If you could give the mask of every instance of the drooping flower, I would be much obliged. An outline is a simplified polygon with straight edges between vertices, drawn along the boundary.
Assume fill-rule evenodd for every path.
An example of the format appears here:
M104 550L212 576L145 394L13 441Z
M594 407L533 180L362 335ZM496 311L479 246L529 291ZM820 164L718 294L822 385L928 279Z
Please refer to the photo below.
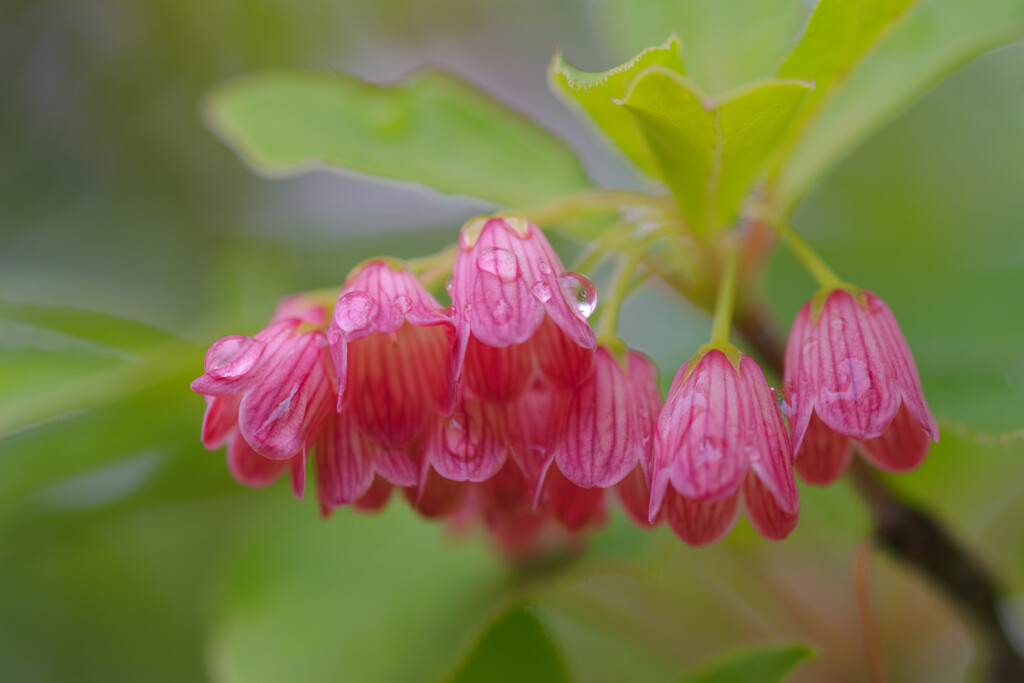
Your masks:
M452 308L459 325L457 364L469 392L479 399L507 404L522 395L539 374L562 388L574 388L588 375L597 339L586 320L596 299L592 283L582 275L564 272L562 263L538 227L520 218L475 218L462 228L451 283Z
M650 505L647 518L653 522L659 512L678 536L692 546L716 542L731 529L745 500L749 521L761 535L776 541L786 537L795 526L799 511L799 499L793 475L790 443L775 398L756 362L735 350L711 349L680 368L658 417L652 462Z
M212 450L228 443L228 468L239 482L251 486L265 486L275 480L288 465L292 469L293 489L301 496L305 479L305 455L327 412L330 389L332 383L324 330L327 310L315 295L299 295L281 300L269 325L254 337L233 335L220 339L211 346L204 361L205 373L192 383L192 390L208 397L202 432L203 443Z
M569 481L583 488L608 488L620 482L637 466L647 473L653 431L660 403L657 381L657 368L649 358L636 351L627 351L624 368L612 351L600 346L596 351L592 373L574 392L566 407L563 432L555 448L555 463Z
M381 259L365 263L354 270L338 298L327 335L338 384L337 411L328 417L317 441L318 492L322 507L327 510L363 501L378 479L399 487L422 487L426 474L422 453L438 420L451 411L455 396L454 354L455 326L439 304L401 263Z
M938 441L938 427L926 402L914 360L894 316L886 304L875 293L838 288L822 294L805 304L796 316L787 345L785 361L785 406L790 423L797 471L808 483L829 484L841 475L852 458L852 439L860 442L861 453L871 464L894 473L915 469L925 458L931 441Z

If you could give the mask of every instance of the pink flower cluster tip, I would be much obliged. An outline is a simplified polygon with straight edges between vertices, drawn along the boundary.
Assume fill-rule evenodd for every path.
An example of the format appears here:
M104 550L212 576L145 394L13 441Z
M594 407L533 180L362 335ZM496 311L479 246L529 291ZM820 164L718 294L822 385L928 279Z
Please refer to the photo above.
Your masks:
M506 553L521 557L554 545L572 545L606 521L606 491L613 488L628 516L645 529L664 521L685 542L698 546L719 540L733 525L742 508L762 536L781 540L793 530L800 510L793 468L816 484L836 478L851 457L850 438L859 441L867 458L886 469L905 470L919 463L937 429L924 401L913 362L889 309L869 292L862 301L845 291L834 292L814 315L807 305L796 318L786 361L786 403L794 439L788 435L773 392L755 361L732 348L705 350L680 369L662 407L654 362L637 350L599 345L587 320L597 298L587 277L568 272L538 227L518 218L480 218L463 227L449 282L450 306L442 306L403 262L388 258L369 261L353 270L337 298L313 293L287 297L277 307L267 327L253 337L234 335L215 341L206 355L204 374L191 385L208 400L201 439L210 450L226 445L229 470L240 483L255 487L270 485L288 469L296 496L304 494L307 459L315 463L317 496L324 515L343 505L371 511L385 506L395 489L424 517L446 519L455 530L483 526Z

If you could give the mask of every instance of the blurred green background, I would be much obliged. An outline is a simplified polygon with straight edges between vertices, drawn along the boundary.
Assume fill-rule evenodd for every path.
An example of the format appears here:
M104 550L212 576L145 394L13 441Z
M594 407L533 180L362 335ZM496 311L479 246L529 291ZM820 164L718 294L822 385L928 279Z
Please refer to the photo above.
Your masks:
M457 670L471 680L473 666L459 668L488 625L520 605L499 639L524 678L590 681L669 681L731 649L780 642L808 642L820 655L792 676L793 681L860 681L868 678L850 567L869 529L866 514L845 483L826 490L804 487L801 525L784 544L765 543L745 524L712 549L690 550L665 530L641 533L617 514L578 562L537 575L505 568L480 538L454 538L395 503L379 517L342 511L323 523L311 498L297 503L285 485L249 492L231 481L220 453L205 453L198 440L203 403L187 386L201 372L203 349L217 336L258 330L278 297L301 289L337 286L352 265L373 254L416 256L450 243L462 221L490 206L412 186L317 171L276 181L255 175L202 125L199 112L202 95L223 79L273 65L344 71L375 81L392 81L427 63L461 75L568 140L599 185L640 186L629 170L546 88L545 67L557 49L582 68L607 69L671 31L648 3L518 0L247 1L11 0L0 6L0 295L0 478L0 681L212 681L443 680ZM1018 298L1024 287L1024 44L981 55L921 97L918 85L901 94L909 104L817 184L794 221L844 277L878 292L891 304L917 357L927 395L944 431L922 469L893 483L943 517L1008 583L1007 615L1024 631L1024 495L1024 320ZM878 554L873 565L875 615L888 670L893 681L959 681L979 675L974 640L948 602L914 573ZM774 71L807 14L804 1L732 2L681 2L678 28L692 73L716 91ZM622 314L626 340L651 352L669 377L706 337L708 321L657 288L633 298ZM811 281L787 254L777 254L766 283L783 327L813 290ZM1006 26L1005 40L1019 34L1020 23Z

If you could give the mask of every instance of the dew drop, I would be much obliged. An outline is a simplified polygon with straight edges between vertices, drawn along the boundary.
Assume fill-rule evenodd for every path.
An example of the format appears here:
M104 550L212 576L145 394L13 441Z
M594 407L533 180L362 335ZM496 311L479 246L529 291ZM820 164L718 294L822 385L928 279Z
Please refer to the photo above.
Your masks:
M544 275L551 275L552 269L549 263L545 261L541 261L538 266L540 272Z
M531 289L532 293L536 299L542 303L545 303L551 299L552 293L550 285L544 282L536 282Z
M833 330L840 331L844 330L846 327L846 323L844 319L840 316L833 316L830 320L830 326Z
M495 323L499 324L503 324L507 322L511 319L513 311L512 307L506 300L502 299L495 306L492 310L492 317Z
M339 299L334 311L334 323L343 331L349 333L356 332L367 328L376 317L377 313L377 304L375 300L363 292L350 292Z
M596 289L591 280L582 274L570 272L559 277L558 282L565 300L585 319L590 317L596 307L597 299Z
M452 276L449 275L446 280L445 285L445 291L451 296L453 289L453 285Z
M470 320L472 316L473 310L472 304L466 303L463 309L463 316L466 321Z
M518 259L510 250L497 247L486 247L481 250L476 263L478 269L496 276L505 283L516 281L520 274Z
M394 301L395 308L403 315L407 314L412 309L413 305L411 298L406 295L397 295Z
M221 339L214 343L207 352L204 363L205 372L211 376L220 379L229 379L240 378L251 370L262 353L264 344L256 339L242 335L232 335Z

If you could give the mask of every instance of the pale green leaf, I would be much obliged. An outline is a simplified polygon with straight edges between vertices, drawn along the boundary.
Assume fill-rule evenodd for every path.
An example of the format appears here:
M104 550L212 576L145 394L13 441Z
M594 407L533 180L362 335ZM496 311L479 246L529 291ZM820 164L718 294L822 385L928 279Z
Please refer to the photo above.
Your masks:
M680 683L781 683L792 670L815 654L813 649L804 645L785 645L740 652L731 654L705 668L701 672L684 676Z
M380 87L349 76L289 71L272 71L251 75L216 87L204 105L208 124L245 159L262 170L296 172L314 162L367 175L427 185L446 193L473 196L511 206L542 202L586 187L590 184L577 158L560 139L467 84L440 72L425 72L394 86Z
M717 98L704 96L689 79L666 69L653 66L637 78L622 105L637 121L659 165L659 174L672 190L689 220L699 228L710 229L727 224L737 216L741 202L753 183L771 160L791 122L803 103L810 86L801 81L766 80Z
M981 53L1024 36L1024 3L1019 0L978 0L968 3L951 0L921 0L863 61L804 131L777 179L779 193L784 202L793 207L816 180L843 155L948 73Z
M598 26L615 55L621 59L634 54L662 39L671 30L678 35L687 72L703 89L713 94L725 92L757 79L772 76L790 49L807 12L808 3L804 0L598 0L594 4Z
M680 55L678 39L673 36L662 45L645 49L630 61L618 67L602 72L586 72L571 66L558 54L552 63L549 74L552 88L562 99L591 119L604 134L630 159L645 172L656 177L660 174L658 165L634 119L615 101L625 96L633 80L651 66L660 66L681 74L685 71Z

